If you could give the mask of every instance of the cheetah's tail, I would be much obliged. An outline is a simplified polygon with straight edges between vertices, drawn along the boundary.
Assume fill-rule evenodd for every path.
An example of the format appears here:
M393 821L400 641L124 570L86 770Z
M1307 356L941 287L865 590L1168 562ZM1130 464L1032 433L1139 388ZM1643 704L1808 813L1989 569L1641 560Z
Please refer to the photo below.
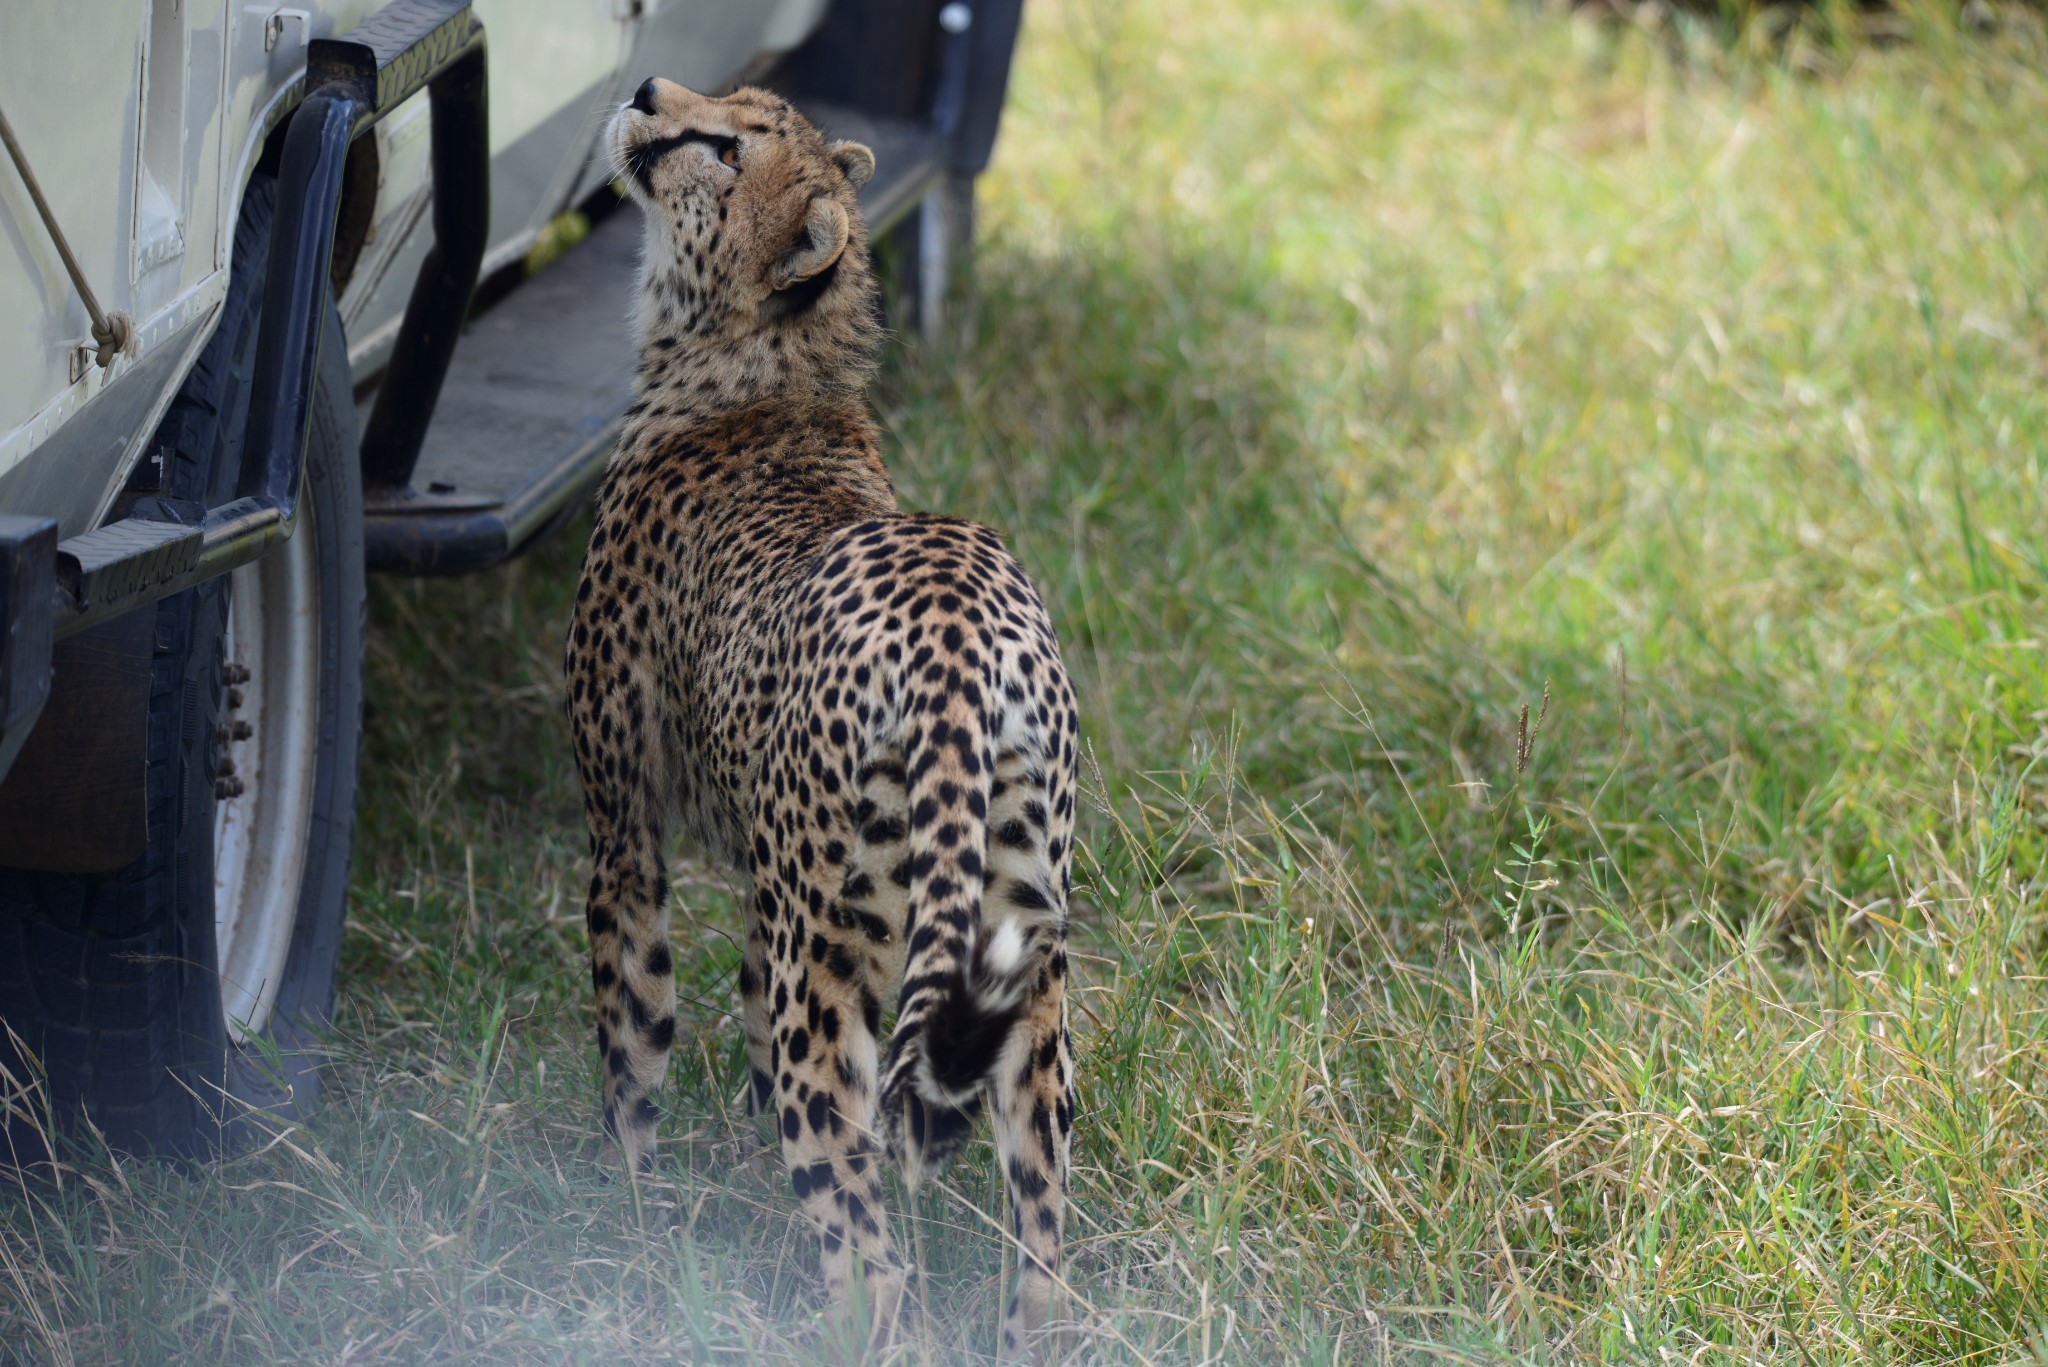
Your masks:
M981 1087L993 1075L1046 957L1047 948L1013 917L989 926L983 916L988 810L995 761L978 709L956 694L930 728L920 753L908 755L913 924L898 1016L882 1077L880 1111L889 1151L910 1184L940 1171L964 1142L979 1108Z

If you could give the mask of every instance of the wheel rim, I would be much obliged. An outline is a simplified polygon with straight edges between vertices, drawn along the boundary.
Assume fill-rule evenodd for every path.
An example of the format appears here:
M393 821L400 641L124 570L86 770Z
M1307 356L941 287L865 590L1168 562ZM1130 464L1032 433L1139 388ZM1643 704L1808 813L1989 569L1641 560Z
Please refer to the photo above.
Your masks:
M231 574L225 645L227 696L223 712L214 835L216 934L223 1014L237 1044L264 1032L274 1007L298 916L317 765L321 622L316 532L310 507L302 500L300 525L285 546Z

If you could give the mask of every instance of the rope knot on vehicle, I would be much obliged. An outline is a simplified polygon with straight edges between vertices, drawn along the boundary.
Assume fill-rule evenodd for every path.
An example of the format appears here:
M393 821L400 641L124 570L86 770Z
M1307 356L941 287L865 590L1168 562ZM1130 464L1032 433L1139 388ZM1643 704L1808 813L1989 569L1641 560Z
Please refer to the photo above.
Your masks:
M137 329L133 318L124 312L115 310L95 318L91 331L92 339L96 345L95 360L102 369L110 367L115 356L133 354L137 348Z

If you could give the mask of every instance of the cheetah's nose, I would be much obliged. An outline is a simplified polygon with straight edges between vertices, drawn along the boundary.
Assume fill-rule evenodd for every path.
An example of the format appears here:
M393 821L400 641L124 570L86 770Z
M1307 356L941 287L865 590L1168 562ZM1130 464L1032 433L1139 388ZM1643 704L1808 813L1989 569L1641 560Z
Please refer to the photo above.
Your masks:
M655 115L657 111L655 102L657 90L657 78L650 77L639 86L631 102L631 108L646 115Z

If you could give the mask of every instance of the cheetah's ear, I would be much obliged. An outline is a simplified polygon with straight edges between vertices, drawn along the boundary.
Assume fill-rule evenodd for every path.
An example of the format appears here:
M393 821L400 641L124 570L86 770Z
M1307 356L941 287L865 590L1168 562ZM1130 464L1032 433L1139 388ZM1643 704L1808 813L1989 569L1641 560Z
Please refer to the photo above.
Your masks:
M813 199L791 250L772 269L769 282L772 290L783 290L819 275L837 262L849 241L850 227L846 210L832 198L820 197Z
M876 167L876 162L873 152L861 143L849 141L837 141L828 146L828 154L857 191L871 179Z

